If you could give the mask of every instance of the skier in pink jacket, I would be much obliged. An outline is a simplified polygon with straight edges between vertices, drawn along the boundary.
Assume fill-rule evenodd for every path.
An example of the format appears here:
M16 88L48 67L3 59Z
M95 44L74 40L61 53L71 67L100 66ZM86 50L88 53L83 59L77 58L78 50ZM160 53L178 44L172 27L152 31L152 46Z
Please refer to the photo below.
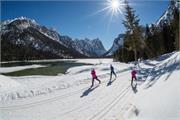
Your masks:
M99 81L99 85L101 82L97 77L96 73L94 69L91 70L92 79L92 83L91 87L93 87L94 83L94 79L97 79L95 80Z
M131 85L133 85L133 81L134 79L137 80L136 78L136 74L137 74L136 70L132 70L131 73L132 78L131 81Z

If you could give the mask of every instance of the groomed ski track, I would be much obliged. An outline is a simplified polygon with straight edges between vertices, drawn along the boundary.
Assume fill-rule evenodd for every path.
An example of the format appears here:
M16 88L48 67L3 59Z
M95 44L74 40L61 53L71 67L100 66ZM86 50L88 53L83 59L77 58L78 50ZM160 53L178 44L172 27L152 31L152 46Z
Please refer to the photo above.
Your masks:
M91 79L90 81L77 87L79 88L77 89L72 89L71 92L65 93L67 94L62 94L62 92L58 91L55 93L43 96L37 96L42 98L40 99L42 100L37 100L32 97L27 99L28 100L27 104L21 104L19 103L15 105L11 105L2 106L0 107L2 116L3 120L13 120L13 118L16 118L20 120L31 120L34 118L37 120L82 120L80 119L87 120L96 120L113 119L117 118L119 119L123 119L122 114L123 114L123 110L128 101L133 93L130 85L130 81L126 79L128 75L129 77L129 71L128 69L123 71L118 71L117 78L117 79L113 81L111 85L107 85L109 81L109 74L105 74L100 76L99 77L102 82L97 88L96 86L98 85L96 81L95 87L90 90L89 87L91 83ZM51 97L47 96L51 95Z

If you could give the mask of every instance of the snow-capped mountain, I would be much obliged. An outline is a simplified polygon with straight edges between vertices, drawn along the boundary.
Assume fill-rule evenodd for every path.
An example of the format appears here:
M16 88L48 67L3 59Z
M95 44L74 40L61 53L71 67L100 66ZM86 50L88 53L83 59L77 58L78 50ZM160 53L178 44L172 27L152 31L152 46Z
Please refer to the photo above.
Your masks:
M82 54L84 54L88 56L92 56L96 57L94 56L99 56L103 55L106 51L102 43L98 38L93 40L90 40L86 38L85 40L77 40L77 38L74 42L74 45L73 45L76 50Z
M106 54L106 51L102 43L98 38L96 39L91 40L87 38L79 40L80 39L71 40L73 39L67 36L59 36L59 41L65 46L70 49L74 49L80 53L89 57L97 57L102 56L105 52Z
M119 34L117 38L115 38L112 46L106 53L105 55L108 56L114 55L112 54L117 51L119 48L123 47L124 40L124 36L126 35L123 34Z
M60 39L59 37L60 42L63 42L61 43L67 47L67 48L74 49L80 53L89 57L99 57L103 55L105 52L106 54L106 51L102 43L98 38L96 39L91 40L87 38L79 40L79 39L72 40L70 37L66 36L60 36Z
M35 58L35 57L41 59L42 58L68 58L87 57L85 56L92 57L96 57L101 55L105 53L106 51L103 46L100 40L91 40L87 39L83 40L72 40L70 37L66 36L62 36L57 32L53 29L48 29L47 27L39 25L36 21L25 17L19 17L21 18L16 18L12 20L8 20L3 22L1 22L0 29L1 27L2 49L2 60L5 56L9 60L13 59L17 59L21 56L20 60L21 59L26 59L27 56L29 58L27 59ZM9 56L15 55L14 58L13 58ZM9 47L12 46L14 47Z
M83 55L78 52L74 50L69 49L60 43L58 39L58 35L57 33L52 31L45 27L37 24L35 21L24 17L20 17L13 20L2 22L1 27L1 36L2 42L1 40L2 56L2 60L18 60L35 59L56 58L69 58L80 57L84 57L84 55Z
M155 25L158 26L159 26L164 23L168 23L168 25L173 18L173 14L175 13L173 13L175 8L178 8L180 11L180 7L178 6L180 6L180 2L177 0L171 0L169 5L167 9L162 15L156 22Z

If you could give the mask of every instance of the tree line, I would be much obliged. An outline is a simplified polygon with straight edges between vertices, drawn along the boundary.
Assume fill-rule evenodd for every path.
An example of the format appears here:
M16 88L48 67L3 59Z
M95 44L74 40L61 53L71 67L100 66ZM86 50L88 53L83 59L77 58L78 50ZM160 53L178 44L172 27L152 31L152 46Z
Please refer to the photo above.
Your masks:
M145 27L139 24L140 19L139 19L137 15L135 15L135 10L131 7L127 1L125 1L125 19L123 23L126 29L124 40L124 44L123 47L118 50L114 53L114 59L124 62L136 61L139 59L151 59L163 54L171 52L176 50L180 50L179 29L179 11L177 7L175 5L175 1L171 0L169 4L171 9L172 9L172 12L170 21L166 20L161 21L158 25L154 24L148 25L148 23Z

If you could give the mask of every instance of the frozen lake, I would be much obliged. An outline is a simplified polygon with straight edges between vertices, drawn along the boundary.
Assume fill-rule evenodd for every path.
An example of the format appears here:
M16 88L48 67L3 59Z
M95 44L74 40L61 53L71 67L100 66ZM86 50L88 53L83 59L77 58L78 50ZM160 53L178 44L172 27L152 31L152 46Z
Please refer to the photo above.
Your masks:
M20 70L6 73L2 73L5 75L12 76L19 76L36 75L59 75L57 74L62 73L64 74L67 70L68 69L72 67L86 65L88 64L82 63L76 63L75 61L71 61L67 60L68 61L40 61L32 62L34 61L26 62L15 62L5 63L1 63L1 67L3 68L16 67L22 66L20 67L26 66L37 65L41 65L45 67L27 68L29 69Z

